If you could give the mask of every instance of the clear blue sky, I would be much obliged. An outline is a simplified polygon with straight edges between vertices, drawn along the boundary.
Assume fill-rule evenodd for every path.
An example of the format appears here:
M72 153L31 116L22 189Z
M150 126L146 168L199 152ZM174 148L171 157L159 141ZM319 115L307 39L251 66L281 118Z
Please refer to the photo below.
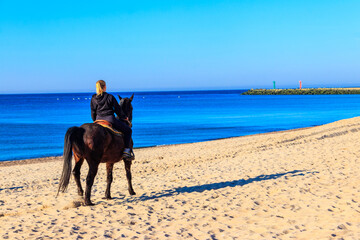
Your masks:
M290 0L278 1L234 0L230 1L174 1L170 0L160 1L42 1L0 0L0 93L45 92L83 92L94 91L95 82L102 78L108 82L108 91L177 90L204 89L236 89L265 87L272 88L272 81L276 81L278 87L297 87L300 79L305 87L346 86L360 86L360 1L333 0L315 1L294 1Z

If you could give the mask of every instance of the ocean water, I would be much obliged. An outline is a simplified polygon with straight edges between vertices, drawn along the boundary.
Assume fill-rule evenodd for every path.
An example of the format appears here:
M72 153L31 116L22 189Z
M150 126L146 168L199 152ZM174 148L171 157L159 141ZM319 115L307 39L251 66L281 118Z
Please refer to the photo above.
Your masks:
M241 93L245 90L232 90L230 91L197 91L175 92L136 92L133 102L133 140L136 148L172 144L187 143L276 131L320 125L346 118L360 116L360 95L309 95L277 96L242 96ZM0 161L13 160L62 155L64 136L68 127L79 126L84 123L91 122L90 111L90 100L93 93L72 93L70 94L40 94L0 95ZM133 93L111 93L115 95L119 94L123 97L128 97Z

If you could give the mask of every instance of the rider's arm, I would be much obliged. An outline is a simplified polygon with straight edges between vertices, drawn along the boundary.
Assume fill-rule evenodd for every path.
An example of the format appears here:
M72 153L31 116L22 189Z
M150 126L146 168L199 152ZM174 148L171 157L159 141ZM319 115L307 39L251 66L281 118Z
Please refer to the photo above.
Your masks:
M112 104L114 108L114 110L117 115L120 119L124 119L128 118L126 116L123 112L120 106L115 98L115 97L112 96Z
M93 101L93 97L91 100L90 108L91 106L91 116L93 121L97 120L96 119L96 109L94 105L95 105Z

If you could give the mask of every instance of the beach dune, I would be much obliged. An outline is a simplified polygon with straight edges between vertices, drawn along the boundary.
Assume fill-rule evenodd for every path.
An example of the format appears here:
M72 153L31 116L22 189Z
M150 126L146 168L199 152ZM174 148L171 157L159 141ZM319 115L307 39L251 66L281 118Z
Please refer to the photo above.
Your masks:
M106 181L105 163L101 165L92 190L92 200L95 206L82 206L82 199L77 196L76 185L72 178L67 192L55 198L62 169L62 157L22 161L4 162L0 163L0 239L48 239L52 238L75 239L122 239L272 239L360 239L360 117L310 128L226 139L206 142L139 149L135 150L136 158L132 167L134 191L138 194L132 197L128 193L123 162L115 164L112 191L113 200L104 200ZM84 185L87 172L87 164L83 164L81 179Z

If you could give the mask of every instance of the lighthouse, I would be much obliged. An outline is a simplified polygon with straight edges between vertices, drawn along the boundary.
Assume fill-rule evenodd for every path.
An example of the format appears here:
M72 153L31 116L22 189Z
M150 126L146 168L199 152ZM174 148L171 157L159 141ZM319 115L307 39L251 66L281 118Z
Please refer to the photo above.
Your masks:
M302 87L302 81L299 81L299 88L301 91Z

